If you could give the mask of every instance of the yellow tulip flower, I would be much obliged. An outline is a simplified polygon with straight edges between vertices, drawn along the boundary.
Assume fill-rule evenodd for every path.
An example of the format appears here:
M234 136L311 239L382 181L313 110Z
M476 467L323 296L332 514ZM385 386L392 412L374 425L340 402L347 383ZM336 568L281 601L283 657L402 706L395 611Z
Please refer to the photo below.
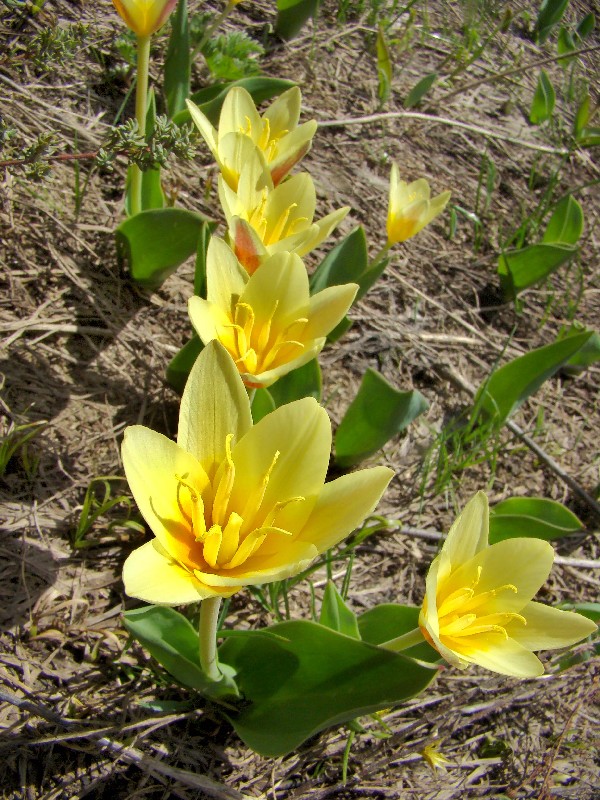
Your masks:
M123 573L126 594L154 604L181 605L232 594L245 585L263 584L298 574L319 555L343 539L374 509L393 474L388 468L378 467L349 474L325 484L331 448L331 425L326 412L310 397L282 406L253 426L248 396L233 361L219 343L213 342L202 351L191 372L181 402L177 444L160 433L138 425L126 429L122 450L124 468L134 499L156 538L138 548L126 560Z
M243 154L248 146L258 149L271 176L273 184L277 185L309 150L318 124L313 120L298 126L301 107L301 92L296 86L277 97L261 117L250 94L243 87L233 87L228 93L223 104L217 130L194 103L186 101L193 120L206 142L218 164L224 178L233 191L237 189L241 168L244 163Z
M544 672L543 665L532 651L565 647L584 638L596 630L596 624L576 613L558 610L531 600L548 576L553 562L554 550L548 542L532 538L515 538L488 545L489 515L488 502L484 492L478 492L467 505L450 530L439 555L433 561L426 579L426 595L419 617L419 625L424 636L451 665L463 668L472 662L498 673L519 677L536 677Z
M305 255L322 242L335 228L348 213L349 207L338 209L317 222L313 222L316 205L316 192L311 176L307 173L298 173L274 188L268 173L264 171L259 158L250 156L242 169L237 192L233 191L220 175L219 180L219 195L228 223L231 246L242 265L251 274L267 256L280 252L291 252L301 256Z
M428 182L424 179L420 179L409 184L399 179L399 173L397 165L393 163L391 172L387 224L388 246L405 241L415 235L443 211L451 196L451 192L447 191L430 200L430 188Z
M283 375L316 357L324 345L327 334L341 321L352 303L358 289L356 283L329 287L310 297L307 270L298 255L279 253L268 257L250 278L230 248L223 240L213 237L210 242L207 255L207 299L196 296L189 299L189 312L192 323L204 344L217 338L232 356L246 386L253 388L268 387Z
M177 0L113 0L114 7L130 29L140 37L146 37L151 35L163 25L177 4Z

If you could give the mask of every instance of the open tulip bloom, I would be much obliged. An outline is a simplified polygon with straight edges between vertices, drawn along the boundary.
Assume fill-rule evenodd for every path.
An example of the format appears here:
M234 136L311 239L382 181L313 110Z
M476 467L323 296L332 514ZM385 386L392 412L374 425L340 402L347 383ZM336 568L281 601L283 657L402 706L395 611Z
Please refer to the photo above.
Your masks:
M195 296L189 299L189 311L192 324L205 345L214 339L219 340L232 357L246 385L251 388L268 387L280 377L314 359L324 346L327 334L344 318L358 290L356 283L329 287L310 297L308 275L302 260L296 254L278 253L267 258L251 276L247 274L230 248L223 240L212 237L207 254L207 299Z
M133 552L125 562L123 576L126 593L147 602L171 606L191 603L208 598L229 596L245 585L267 583L298 574L318 556L352 532L376 506L393 473L383 466L359 471L325 484L331 449L331 426L327 413L310 397L277 408L253 427L248 396L233 360L218 342L212 342L203 350L192 369L182 398L177 443L143 425L126 428L122 451L125 473L138 507L156 537Z
M440 553L431 564L426 581L426 595L420 614L419 623L423 636L453 666L463 668L470 664L477 664L498 673L522 678L540 676L545 669L532 651L566 647L586 637L596 630L596 624L579 614L546 606L532 600L550 572L555 552L548 542L532 538L515 538L488 545L489 514L487 497L480 491L468 504L452 526Z
M157 31L166 21L177 4L177 0L113 0L116 10L131 30L141 37L148 37Z
M443 211L451 196L451 192L447 191L431 199L429 183L424 179L420 179L409 184L399 179L399 171L397 166L394 162L391 170L387 224L388 245L405 241L415 235Z
M270 174L273 185L277 185L309 150L318 124L313 120L298 126L301 107L301 91L296 87L291 88L275 99L262 116L258 112L250 94L243 87L233 87L228 93L223 104L217 130L213 127L209 120L194 103L187 101L191 117L205 140L218 164L224 179L233 190L237 189L242 165L250 148L258 150Z
M311 176L307 173L299 173L274 187L268 172L265 172L260 158L255 153L250 155L241 172L237 193L219 176L219 196L227 220L231 245L241 264L251 274L266 257L275 253L288 252L303 256L322 242L335 228L349 211L348 206L338 209L317 222L313 222L316 205L316 192Z

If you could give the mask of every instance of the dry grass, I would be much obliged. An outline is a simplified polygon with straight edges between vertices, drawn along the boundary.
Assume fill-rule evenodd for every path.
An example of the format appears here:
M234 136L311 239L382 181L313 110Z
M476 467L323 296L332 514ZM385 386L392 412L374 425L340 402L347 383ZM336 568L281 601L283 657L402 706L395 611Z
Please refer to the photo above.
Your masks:
M17 453L0 485L0 655L3 795L8 798L180 797L349 798L563 797L590 800L598 794L598 662L588 659L564 672L554 657L543 680L521 683L491 675L446 671L429 694L382 716L386 726L371 720L351 751L347 784L340 781L347 730L327 732L285 759L267 760L250 753L208 706L157 717L143 703L181 696L136 645L128 649L119 614L132 603L123 594L119 567L141 536L121 528L109 533L104 519L91 532L95 547L74 552L68 541L90 481L98 475L120 475L119 444L124 426L139 422L174 435L179 401L164 381L164 366L190 334L184 303L191 292L192 265L185 265L152 296L139 291L117 269L112 234L121 217L122 166L115 175L91 174L79 216L75 216L73 165L57 164L50 183L31 184L17 168L3 171L0 203L2 435L15 423L46 421L26 452L40 461L30 473ZM392 465L398 474L380 509L407 526L443 530L473 490L486 486L493 502L513 494L543 495L567 503L588 525L585 534L558 545L563 558L543 591L544 600L596 600L598 593L599 521L557 476L508 430L499 437L495 473L488 463L470 465L436 495L431 474L423 482L423 457L446 421L469 402L455 379L479 385L509 340L508 356L551 341L577 302L577 320L594 327L600 315L598 197L591 187L578 193L587 219L580 264L525 295L521 314L510 305L482 313L494 276L498 241L536 204L526 182L533 166L547 176L559 158L534 148L563 147L524 119L538 72L527 70L508 81L485 83L444 101L444 89L435 90L427 112L495 132L493 138L432 121L382 116L365 124L322 127L304 164L316 181L322 215L346 203L353 209L341 233L363 223L376 251L382 239L390 158L397 159L406 178L428 175L436 192L450 187L459 206L473 208L483 151L493 159L498 173L483 248L474 253L471 227L464 221L451 241L438 221L402 249L382 279L355 311L352 331L323 355L326 406L337 423L367 366L375 367L401 388L418 387L432 402L426 418L374 460ZM105 66L116 62L112 39L120 27L108 1L80 5L58 0L19 26L8 12L1 23L0 89L2 116L27 143L46 129L82 150L97 149L128 88L107 79ZM303 88L306 118L328 121L377 113L376 76L363 14L341 28L326 8L318 29L270 52L263 65L267 74L295 79ZM593 494L598 481L598 367L576 379L553 379L518 413L517 422L571 477ZM359 551L350 594L357 611L382 601L419 603L435 542L399 532L372 537ZM429 32L399 57L390 110L401 111L406 89L442 62L448 31L460 31L462 4L429 3ZM28 37L47 26L81 19L91 26L85 44L63 68L39 69L22 56ZM182 207L216 213L215 200L205 198L205 180L214 172L204 151L193 165L175 167L167 177ZM507 49L493 48L456 85L538 59L540 51L514 30ZM573 154L561 173L564 190L599 179L593 152ZM230 624L257 625L268 621L262 609L244 592L233 599ZM273 14L271 3L242 4L236 18L259 37ZM432 774L418 752L438 739L452 764L446 775ZM300 586L291 598L297 614L307 608L308 590ZM581 69L590 77L597 73L597 53L589 53ZM585 558L596 567L573 565Z

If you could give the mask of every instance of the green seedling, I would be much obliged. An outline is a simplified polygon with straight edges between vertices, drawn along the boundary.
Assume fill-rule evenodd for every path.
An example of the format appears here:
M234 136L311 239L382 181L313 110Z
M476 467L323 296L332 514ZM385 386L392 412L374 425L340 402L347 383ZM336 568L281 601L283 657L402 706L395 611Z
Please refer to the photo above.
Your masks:
M135 507L130 497L122 494L113 494L113 483L126 480L121 476L100 476L92 480L87 488L77 524L70 532L70 539L72 547L76 549L84 549L102 544L105 540L91 540L87 538L98 520L106 516L114 509L120 506L125 515L106 521L105 529L110 535L115 529L122 528L140 533L144 533L145 527L137 521L131 518L131 514Z

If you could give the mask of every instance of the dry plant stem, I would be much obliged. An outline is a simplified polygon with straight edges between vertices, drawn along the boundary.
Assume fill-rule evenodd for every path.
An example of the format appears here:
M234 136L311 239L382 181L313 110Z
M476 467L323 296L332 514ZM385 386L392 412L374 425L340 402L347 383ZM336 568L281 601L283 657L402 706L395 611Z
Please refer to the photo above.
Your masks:
M136 118L140 134L145 137L146 119L146 110L148 86L148 75L151 36L137 36L137 73L136 96ZM134 164L131 169L131 214L135 215L142 210L142 173L138 165Z
M504 141L537 151L547 153L564 156L569 155L569 151L541 145L511 136L499 131L495 131L449 118L416 112L404 111L397 112L384 112L352 118L346 118L318 121L318 127L338 127L350 125L357 125L389 119L409 119L436 123L458 128L493 139Z
M536 443L512 420L506 420L505 425L512 432L538 456L542 462L558 476L578 497L584 501L600 520L600 504L551 457ZM441 375L473 397L477 394L475 388L463 377L445 365L437 365L436 369Z
M217 626L221 602L221 597L213 597L205 599L201 602L200 613L199 631L200 649L200 663L204 672L210 680L217 682L223 677L219 669L216 650L216 642Z

